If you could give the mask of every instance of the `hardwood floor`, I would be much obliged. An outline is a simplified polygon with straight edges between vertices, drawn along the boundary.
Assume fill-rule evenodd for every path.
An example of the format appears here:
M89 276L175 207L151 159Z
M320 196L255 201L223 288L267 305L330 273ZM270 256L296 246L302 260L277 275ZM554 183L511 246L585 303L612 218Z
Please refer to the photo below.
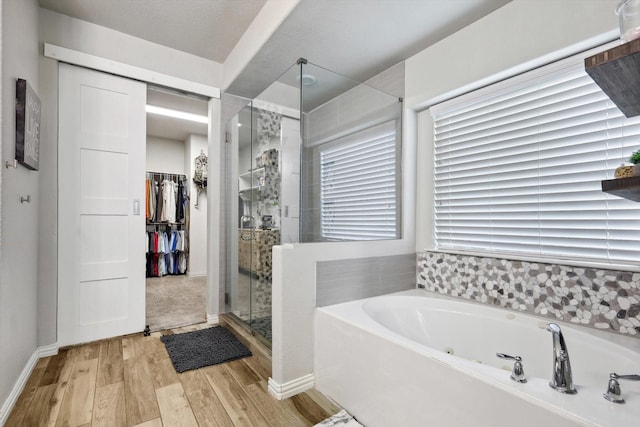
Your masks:
M163 334L185 332L211 325L201 325L154 333L149 337L138 334L62 349L57 355L39 360L6 423L5 427L24 426L102 426L109 427L130 426L147 427L202 426L224 427L247 426L288 427L312 426L340 410L315 389L282 401L275 400L267 391L267 381L270 374L270 361L268 350L257 344L246 334L227 324L252 351L251 357L177 374L160 339Z

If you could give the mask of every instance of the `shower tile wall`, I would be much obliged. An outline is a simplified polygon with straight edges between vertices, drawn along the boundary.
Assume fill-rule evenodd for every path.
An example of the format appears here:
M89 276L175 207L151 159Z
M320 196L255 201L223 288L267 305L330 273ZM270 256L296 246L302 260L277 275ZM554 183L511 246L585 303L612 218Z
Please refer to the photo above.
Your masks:
M418 287L430 291L515 310L527 312L547 318L560 320L640 338L640 273L511 260L507 259L469 256L425 251L417 256L418 268L417 275Z
M415 254L402 255L319 262L316 265L316 306L320 307L354 300L396 292L415 288L416 271L415 266Z

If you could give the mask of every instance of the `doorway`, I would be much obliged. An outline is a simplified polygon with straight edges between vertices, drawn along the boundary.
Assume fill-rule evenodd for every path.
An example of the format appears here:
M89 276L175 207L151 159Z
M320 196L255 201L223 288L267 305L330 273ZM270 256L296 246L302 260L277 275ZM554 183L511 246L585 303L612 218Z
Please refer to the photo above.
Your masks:
M184 99L177 101L177 94L171 91L150 89L144 82L67 64L59 63L59 135L58 272L58 345L70 345L142 331L146 323L146 289L145 272L148 263L149 239L145 232L149 195L145 193L147 98L167 101L170 97L180 106L177 111L184 111L193 97L181 95ZM183 227L186 232L199 215L202 226L194 235L201 239L192 241L186 236L182 238L183 250L191 255L191 260L178 254L168 263L190 281L199 282L201 289L199 303L202 308L198 321L206 321L207 269L206 190L197 197L191 197L191 187L185 190L189 204L199 203L198 209L188 205L188 210L198 212L195 216L184 216ZM193 131L183 140L182 169L173 175L182 175L182 185L190 187L195 154L206 153L209 144L207 133ZM184 286L171 295L172 302L166 311L176 312ZM169 136L169 121L164 120L155 134ZM201 98L196 100L204 109L204 118L208 117L207 98ZM170 232L174 231L172 221L161 219ZM167 181L174 181L170 170L165 170ZM180 319L180 324L197 323L192 320ZM178 242L167 237L167 247ZM170 155L161 157L166 161L175 157ZM176 326L170 323L157 328Z
M206 183L202 176L202 168L206 169L208 156L208 122L207 118L208 100L203 98L148 85L147 92L146 184L148 197L146 201L146 288L146 322L151 332L206 322L207 246L207 201Z

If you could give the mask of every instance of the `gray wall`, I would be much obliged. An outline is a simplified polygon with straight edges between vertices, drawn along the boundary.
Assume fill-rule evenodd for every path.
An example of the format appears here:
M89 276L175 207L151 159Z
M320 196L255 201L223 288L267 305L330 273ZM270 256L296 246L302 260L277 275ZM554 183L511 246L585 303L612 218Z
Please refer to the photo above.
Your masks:
M411 254L401 255L318 262L316 266L316 306L320 307L345 302L416 288L416 254Z
M0 345L0 407L5 403L16 381L38 346L37 331L38 246L39 172L29 170L19 165L17 169L4 167L5 161L12 160L15 154L15 82L17 78L25 78L36 93L41 93L38 81L38 0L4 0L1 5L2 11L2 74L0 82L2 97L1 109L2 131L0 143L2 151L0 225ZM20 197L31 196L31 203L20 203ZM41 134L52 131L41 123Z

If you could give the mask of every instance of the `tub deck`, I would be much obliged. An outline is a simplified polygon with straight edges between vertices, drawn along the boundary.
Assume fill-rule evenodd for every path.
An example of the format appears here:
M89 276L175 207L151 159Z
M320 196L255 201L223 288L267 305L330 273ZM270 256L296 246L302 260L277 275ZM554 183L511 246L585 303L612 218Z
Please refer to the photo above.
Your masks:
M486 426L633 426L640 417L640 383L626 382L621 384L626 405L613 404L602 398L609 372L640 373L640 340L560 323L567 342L578 392L575 396L562 394L548 387L552 369L552 342L550 333L540 329L548 320L519 313L435 295L420 289L320 308L316 313L316 344L315 375L317 388L349 411L369 427L394 425L413 426L433 425L454 427L463 425ZM510 364L494 356L496 352L519 352L523 353L528 383L522 384L510 380ZM463 358L443 352L448 346ZM502 328L498 333L492 333L497 327Z

